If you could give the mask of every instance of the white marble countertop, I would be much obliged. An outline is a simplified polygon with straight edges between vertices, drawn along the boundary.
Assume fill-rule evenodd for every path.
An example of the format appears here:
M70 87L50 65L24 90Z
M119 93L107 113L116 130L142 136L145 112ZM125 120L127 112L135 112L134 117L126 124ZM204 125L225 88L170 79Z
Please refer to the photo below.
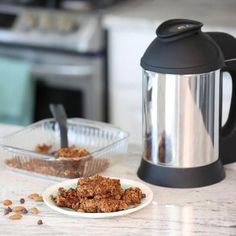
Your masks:
M95 235L110 235L114 236L127 235L179 235L183 236L200 235L236 235L236 193L235 189L236 183L236 163L225 166L226 172L226 179L220 183L207 187L191 189L173 189L149 185L154 193L154 198L151 204L145 208L132 214L120 217L107 219L83 219L68 217L53 211L42 203L34 204L26 198L25 206L37 206L40 210L40 214L36 216L26 215L20 221L10 221L7 217L3 215L4 208L1 202L0 205L0 235ZM12 199L14 204L19 204L19 199L33 192L42 193L52 182L47 180L17 173L7 170L2 167L0 169L0 202L4 199ZM115 162L103 173L104 175L131 179L141 181L136 175L137 170L141 156L141 152L140 147L131 145L128 154L117 157ZM0 136L4 135L17 129L17 127L5 126L0 125ZM43 219L44 225L37 225L38 219Z
M126 0L107 11L104 17L104 24L107 28L118 27L128 28L132 27L138 30L144 27L147 28L156 29L159 24L166 20L176 18L184 18L202 21L207 29L209 30L225 31L234 34L236 30L236 2L233 0L224 0L226 1L218 0L176 0L178 1L170 0Z

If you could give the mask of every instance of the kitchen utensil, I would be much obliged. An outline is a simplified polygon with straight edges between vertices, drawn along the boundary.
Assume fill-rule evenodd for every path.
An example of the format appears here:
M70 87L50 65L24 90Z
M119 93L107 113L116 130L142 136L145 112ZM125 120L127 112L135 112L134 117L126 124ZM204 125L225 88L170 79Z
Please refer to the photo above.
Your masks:
M201 31L203 24L197 21L182 19L175 19L164 22L158 27L156 32L157 36L147 49L141 60L143 71L143 156L137 175L142 179L153 184L171 187L198 187L216 183L224 179L225 173L222 164L236 161L236 134L235 130L236 124L236 39L229 34L212 32L205 33ZM225 71L229 72L232 78L232 98L228 120L225 125L221 128L222 110L222 78Z
M63 105L61 104L50 104L50 110L54 118L58 123L60 130L60 140L61 148L67 148L68 146L67 128L67 116Z

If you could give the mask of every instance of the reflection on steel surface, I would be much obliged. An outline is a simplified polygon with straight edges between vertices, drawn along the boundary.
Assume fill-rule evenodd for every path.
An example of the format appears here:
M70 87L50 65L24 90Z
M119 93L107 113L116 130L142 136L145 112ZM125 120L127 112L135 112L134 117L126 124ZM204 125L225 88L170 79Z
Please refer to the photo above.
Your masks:
M214 71L206 74L184 75L159 74L152 72L144 71L143 80L143 158L155 164L171 167L195 167L210 164L218 159L219 125L219 97L220 75L219 71Z

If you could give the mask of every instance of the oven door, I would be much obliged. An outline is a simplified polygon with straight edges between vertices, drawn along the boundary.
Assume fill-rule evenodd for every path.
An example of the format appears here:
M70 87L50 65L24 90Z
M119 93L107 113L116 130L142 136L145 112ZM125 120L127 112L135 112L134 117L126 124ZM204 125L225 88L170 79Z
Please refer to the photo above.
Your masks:
M91 66L61 65L51 65L33 64L32 71L32 76L35 80L36 84L35 98L35 121L40 120L46 117L50 117L49 104L52 103L58 104L59 103L63 104L66 109L68 117L80 117L94 119L98 119L91 109L92 105L89 105L89 99L93 100L93 95L90 91L93 85L92 76L92 70Z
M62 52L54 52L32 49L12 48L0 47L0 55L2 56L16 58L30 62L32 66L32 77L35 81L36 85L35 102L35 121L41 119L50 117L49 104L52 103L60 103L64 105L69 117L80 117L93 120L104 121L105 119L104 73L104 62L103 57L74 54Z

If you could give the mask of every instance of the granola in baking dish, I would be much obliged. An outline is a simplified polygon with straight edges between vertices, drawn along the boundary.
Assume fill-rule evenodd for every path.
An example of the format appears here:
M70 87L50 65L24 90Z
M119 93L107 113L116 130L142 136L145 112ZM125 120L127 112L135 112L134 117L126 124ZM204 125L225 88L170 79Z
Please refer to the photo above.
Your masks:
M56 151L55 154L56 157L72 158L75 157L84 157L90 155L89 151L84 148L77 148L74 146L66 148L62 148Z
M35 149L36 152L48 154L52 146L53 145L42 144L40 144L36 146Z
M50 154L54 156L56 160L47 160L36 158L32 158L29 160L22 160L22 158L17 156L13 157L5 162L9 167L21 169L28 171L46 175L67 178L72 178L85 177L93 175L101 172L107 168L109 164L107 159L101 158L95 159L88 150L84 148L80 148L73 145L67 148L61 148L55 151L52 151L52 145L44 144L40 144L35 147L35 152L46 154Z
M136 187L131 187L127 189L123 189L119 179L113 179L97 175L92 177L79 179L76 189L71 188L67 190L63 188L59 188L57 195L54 199L55 203L60 207L66 207L71 208L79 212L87 212L91 213L106 212L114 212L128 209L130 205L136 206L140 204L142 199L145 198L145 194L143 194L140 188Z
M44 144L39 144L35 147L35 151L41 153L49 154L53 154L54 156L59 158L60 157L69 158L80 157L84 157L90 155L90 153L87 149L83 148L78 148L74 145L72 145L69 147L65 148L61 148L57 150L54 152L51 151L52 145Z

